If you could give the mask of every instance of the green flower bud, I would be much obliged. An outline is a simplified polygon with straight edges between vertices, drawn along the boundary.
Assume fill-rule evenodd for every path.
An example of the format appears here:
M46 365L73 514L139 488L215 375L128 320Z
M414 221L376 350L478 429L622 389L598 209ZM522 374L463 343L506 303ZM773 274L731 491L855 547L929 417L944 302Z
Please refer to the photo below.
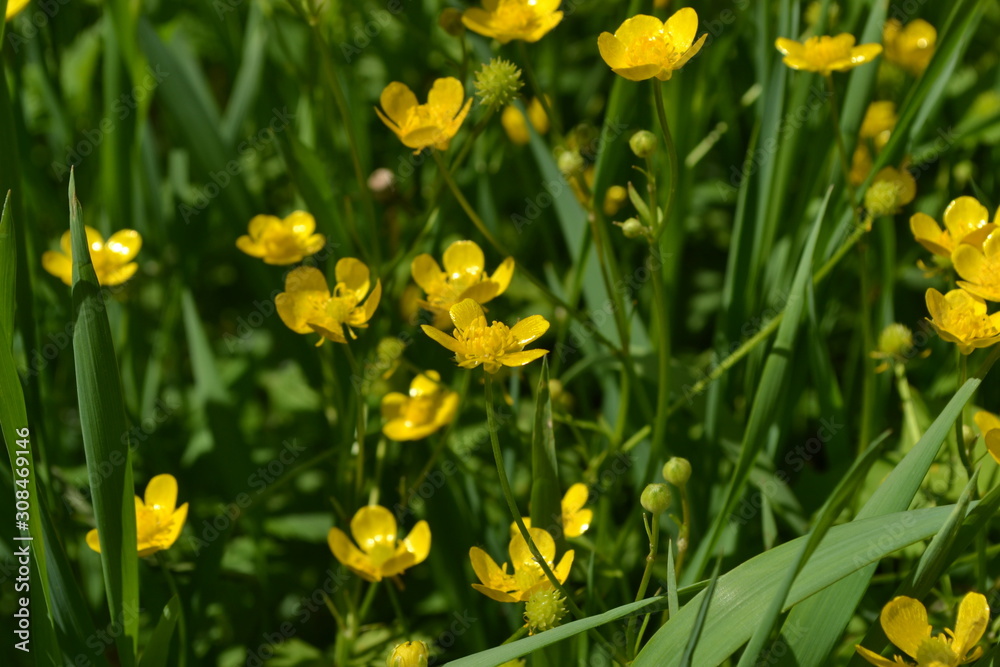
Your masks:
M578 151L572 150L564 150L558 156L557 161L557 165L560 171L567 177L573 176L582 172L585 166L583 158Z
M480 69L476 72L474 85L478 96L484 104L493 109L500 108L512 102L523 84L521 80L521 71L512 63L499 58L494 58L487 64L482 65Z
M536 634L556 627L565 615L566 611L565 601L557 591L550 588L535 592L526 602L524 617L531 634Z
M655 152L658 146L658 139L652 132L645 130L641 130L632 135L629 141L630 148L637 157L645 159L651 157Z
M664 466L662 472L664 478L672 484L678 487L683 487L689 480L692 472L692 468L690 463L687 459L679 457L671 457Z
M645 235L649 232L648 228L641 224L638 219L633 217L621 223L614 223L621 227L626 238L634 239Z
M429 654L428 649L425 643L421 641L410 641L396 646L386 661L386 667L427 667Z
M654 515L660 515L670 507L672 500L671 492L666 484L658 483L654 483L646 486L641 495L640 502L644 509Z

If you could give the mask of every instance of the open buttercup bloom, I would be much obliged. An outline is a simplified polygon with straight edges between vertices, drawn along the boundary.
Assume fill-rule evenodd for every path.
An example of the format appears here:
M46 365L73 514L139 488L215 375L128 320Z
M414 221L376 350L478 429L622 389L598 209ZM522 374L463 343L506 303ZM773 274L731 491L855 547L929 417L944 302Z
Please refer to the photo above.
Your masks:
M466 100L464 89L460 81L452 77L438 78L429 91L426 104L419 104L415 95L408 86L399 82L391 82L382 92L380 98L381 109L376 107L375 111L384 124L395 133L403 144L417 152L429 147L445 151L460 128L472 105L472 97Z
M177 508L178 486L176 479L171 474L161 474L152 478L147 485L144 499L135 495L137 544L138 557L146 557L172 546L179 536L186 520L188 508L187 502ZM98 531L94 528L86 535L86 543L93 550L101 554L101 549Z
M484 36L495 39L503 45L515 39L527 42L536 42L560 23L563 17L563 12L558 10L561 0L483 0L481 8L473 7L464 11L462 18L463 24L470 30Z
M589 498L589 490L586 484L577 483L570 486L561 501L561 519L563 534L569 538L579 537L588 530L593 518L593 510L583 508ZM516 534L517 528L516 523L511 523L511 535ZM530 517L523 517L523 521L526 526L531 527Z
M835 71L842 72L872 61L882 52L882 46L878 44L866 44L855 46L856 38L847 32L834 36L816 36L808 38L804 43L786 38L778 38L775 43L776 48L785 56L783 63L793 69L820 73L826 76Z
M485 259L482 249L473 241L463 240L452 243L443 253L444 270L431 255L425 253L417 256L411 264L411 273L415 281L425 292L426 298L418 303L435 315L435 327L442 329L450 328L449 310L457 303L469 298L480 304L485 304L503 293L508 287L513 276L515 265L513 258L509 257L503 260L492 275L485 272Z
M483 550L473 546L469 553L471 564L481 584L471 584L474 589L499 602L522 602L528 600L537 591L553 587L538 562L534 558L523 536L519 532L511 537L508 549L513 573L508 572L507 563L500 566ZM551 535L543 529L533 527L528 529L533 542L561 585L568 578L574 557L574 550L568 550L559 562L555 565L556 547L555 542Z
M381 299L381 283L377 280L374 288L369 292L371 286L369 268L356 258L341 258L335 266L336 284L331 294L324 273L313 267L300 267L290 272L286 279L285 292L279 293L275 299L276 309L283 322L295 332L305 334L314 332L320 334L321 338L317 346L328 340L339 343L348 343L347 337L356 338L354 329L366 327Z
M906 596L898 596L885 605L880 615L880 622L887 638L908 656L917 660L917 667L954 667L979 659L983 649L978 645L990 621L990 610L985 596L977 593L968 593L960 603L954 631L947 629L937 636L933 636L926 609L920 601ZM861 646L856 646L856 650L865 660L879 667L895 667L914 664L897 655L891 660Z
M952 290L943 296L938 290L931 288L926 291L926 305L931 316L929 322L942 339L957 344L960 352L966 355L970 354L974 349L988 347L1000 342L1000 312L988 316L986 302L979 297L961 289Z
M922 74L926 69L933 55L937 37L936 29L929 23L921 19L917 19L908 23L905 27L896 19L890 19L885 25L883 31L883 42L885 46L885 56L888 61L901 67L915 76Z
M995 302L1000 302L1000 233L991 233L983 243L981 248L977 246L966 244L960 244L953 252L952 261L956 271L963 280L957 282L959 287L988 301Z
M455 327L453 336L428 325L420 325L424 332L435 341L455 353L455 361L461 367L471 369L481 365L489 373L496 373L502 366L517 367L525 365L547 354L547 349L524 350L525 346L544 334L549 329L549 322L539 315L533 315L521 320L512 327L507 327L504 323L495 321L488 325L481 305L472 299L466 299L452 306L449 312Z
M955 199L949 204L944 213L944 231L934 219L923 213L914 214L910 221L911 230L917 242L934 254L943 257L950 258L960 243L980 247L1000 221L1000 210L998 210L996 222L990 222L988 210L973 197L963 196Z
M424 438L452 422L457 411L460 396L440 383L440 376L436 371L428 370L414 377L407 394L396 392L387 393L381 400L382 426L383 435L394 441L410 441Z
M398 540L398 527L393 512L381 506L369 505L359 509L351 519L350 528L354 543L338 527L331 528L328 534L328 544L333 554L340 563L365 580L373 582L401 574L407 569L424 561L429 554L431 543L431 531L426 521L420 520L403 540Z
M142 246L142 238L138 231L126 229L116 232L105 241L100 232L87 225L85 229L92 263L99 283L104 286L116 286L128 281L138 269L138 264L132 260L136 257ZM44 269L67 285L72 285L72 260L71 231L65 231L60 240L61 251L47 251L42 254L42 264Z
M8 0L6 12L6 20L10 20L27 6L30 0Z
M325 243L325 236L314 233L316 225L314 217L309 213L302 211L295 211L283 219L270 215L258 215L251 219L248 225L248 234L239 237L236 242L237 248L250 256L263 259L265 263L275 265L287 265L296 263L322 249Z
M699 17L693 8L683 8L672 15L665 23L652 16L640 14L625 20L614 34L603 32L598 39L598 45L601 56L615 73L631 81L640 81L655 77L662 81L670 79L674 71L681 69L702 47L707 37L707 33L695 41Z

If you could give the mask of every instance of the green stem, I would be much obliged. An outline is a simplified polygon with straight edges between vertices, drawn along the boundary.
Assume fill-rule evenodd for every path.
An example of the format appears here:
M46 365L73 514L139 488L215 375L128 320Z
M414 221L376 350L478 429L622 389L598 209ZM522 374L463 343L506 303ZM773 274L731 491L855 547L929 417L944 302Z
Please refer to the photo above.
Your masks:
M869 299L870 290L866 248L863 243L859 245L860 273L861 336L862 346L860 357L862 369L862 404L859 433L858 456L862 454L870 443L871 424L874 407L875 375L869 354L874 347L871 330L871 307Z
M680 487L682 504L682 522L679 533L677 544L677 550L678 556L675 565L675 574L679 578L684 563L685 557L689 549L691 521L690 500L687 488L687 483Z
M644 599L651 578L659 543L659 514L651 514L652 525L650 531L649 552L647 556L643 574L634 602ZM626 650L632 651L629 658L633 658L638 649L635 628L637 617L633 616L629 618L626 633Z
M964 407L955 422L956 444L960 460L967 474L968 478L972 478L973 470L965 443L964 432ZM959 373L958 390L964 385L967 379L968 370L967 361L967 355L963 354L959 350ZM973 496L974 500L977 495L974 489Z
M662 97L662 83L654 78L654 100L658 119L667 149L670 171L669 189L662 222L658 219L653 221L655 226L654 235L654 241L658 242L663 233L670 218L678 184L679 174L677 151L670 131ZM656 217L656 210L652 213Z
M371 583L370 583L360 607L356 613L356 624L355 629L363 624L373 603L378 586L380 582L376 581Z
M492 375L485 373L485 396L488 428L496 467L502 491L513 520L533 557L553 587L563 597L570 612L576 619L585 618L584 614L555 575L546 558L542 555L531 536L516 505L506 472L499 443L498 430L494 411ZM619 655L618 650L594 630L595 635L615 656Z
M905 364L901 362L892 362L897 384L897 390L900 396L904 418L905 428L911 432L917 439L920 435L920 430L913 404L912 396L905 370Z
M857 213L854 204L856 197L856 193L850 179L850 163L842 135L838 103L832 75L828 74L824 76L830 99L831 117L839 155L839 159L844 180L849 193L849 204L857 219Z
M364 395L361 390L362 378L360 367L349 343L342 346L348 359L354 380L352 383L355 387L355 396L357 404L356 438L357 452L355 463L355 475L354 484L355 498L359 501L363 494L364 478L365 440L366 428Z

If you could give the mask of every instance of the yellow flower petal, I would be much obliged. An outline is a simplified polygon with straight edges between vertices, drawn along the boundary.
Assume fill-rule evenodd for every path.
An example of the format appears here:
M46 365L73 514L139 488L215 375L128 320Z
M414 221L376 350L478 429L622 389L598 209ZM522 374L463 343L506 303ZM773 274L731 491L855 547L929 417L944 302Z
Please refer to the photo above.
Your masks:
M471 584L472 588L497 602L507 603L512 602L519 602L520 599L500 590L491 588L479 584Z
M175 543L181 533L187 517L188 511L188 503L184 503L173 512L168 530L160 537L161 549L167 549Z
M107 241L104 246L105 251L112 253L116 261L123 263L131 261L138 253L142 246L142 237L137 231L129 229L123 229L113 234Z
M94 552L101 553L100 543L98 531L96 529L92 529L87 533L86 538L86 543Z
M146 488L144 504L148 508L164 511L167 514L173 513L176 507L176 502L178 495L178 487L176 479L171 474L162 474L154 477L150 480Z
M403 541L402 546L409 553L413 555L413 564L418 564L426 560L430 552L431 544L431 533L428 522L421 519L413 528Z
M335 269L335 275L338 284L343 284L344 287L355 294L359 302L368 292L370 285L370 272L368 268L364 263L357 259L352 257L346 257L338 260Z
M916 213L910 219L910 227L916 241L934 254L950 258L953 244L951 237L944 232L933 218L923 213Z
M358 510L350 522L351 533L358 547L367 554L378 546L385 546L394 547L397 537L397 526L395 518L389 510L377 505L369 505Z
M675 49L682 52L691 47L697 30L698 18L696 11L688 6L674 13L663 25L663 29L668 35Z
M870 663L879 667L899 667L900 663L883 657L880 655L871 651L860 645L855 646L857 653Z
M510 367L520 367L540 358L549 352L548 350L540 349L529 350L504 354L498 360L502 365Z
M981 639L990 620L990 609L985 596L970 591L963 599L959 608L952 643L953 650L960 659L964 659L966 655Z
M398 126L404 125L409 111L419 105L417 99L408 86L400 82L391 82L382 92L380 96L380 103L386 117Z
M648 15L640 14L625 20L614 34L614 36L629 48L634 43L649 39L650 36L663 30L664 24L658 18Z
M411 274L417 284L427 293L431 293L437 291L443 283L444 277L444 273L438 263L431 255L425 253L415 257L411 264Z
M458 79L450 77L436 79L428 95L428 105L448 119L454 118L462 107L465 95L463 86Z
M550 324L545 318L540 315L532 315L517 322L510 330L510 332L518 344L523 346L528 344L535 340L545 333L549 328Z
M457 340L440 330L428 325L421 325L421 329L431 338L449 350L456 353L460 353L465 349Z
M987 432L984 437L986 447L989 452L995 461L1000 465L1000 429L994 429Z
M963 196L955 199L947 207L944 214L944 223L952 238L956 243L960 242L965 236L989 223L989 211L973 197Z
M477 275L484 272L485 258L482 249L473 241L464 240L452 243L444 252L443 261L445 270L452 278L456 278L463 274Z
M517 569L524 564L535 565L534 557L519 530L511 540L509 546L509 553L513 566ZM540 553L545 560L550 562L554 559L556 551L555 543L551 535L543 529L533 527L528 529L531 538Z
M484 312L482 306L473 300L469 299L465 299L451 307L450 314L452 320L457 329L464 331L471 326L475 326L486 327L486 322Z
M328 544L332 552L338 561L366 580L371 582L380 579L371 567L367 558L350 540L342 531L335 527L328 532Z
M72 260L64 253L52 251L45 251L42 256L42 265L45 270L52 275L58 278L67 285L72 286Z
M616 37L608 32L602 32L598 38L598 47L601 56L608 66L613 69L617 69L626 66L626 46Z
M984 435L990 431L996 429L1000 429L1000 416L985 410L980 410L974 416L974 421L979 429L980 433Z
M801 57L804 51L804 45L801 43L792 39L780 37L775 40L775 46L778 51L784 55L794 57Z
M384 395L381 400L380 407L381 416L384 422L388 422L398 418L402 407L407 404L409 398L404 394L397 392L391 392Z
M910 656L916 657L922 643L931 636L931 627L928 623L927 613L924 605L917 600L904 596L898 596L884 606L880 616L881 625L890 641Z
M575 483L569 487L562 500L561 506L564 513L574 513L583 508L587 501L589 496L589 490L587 485L582 483Z

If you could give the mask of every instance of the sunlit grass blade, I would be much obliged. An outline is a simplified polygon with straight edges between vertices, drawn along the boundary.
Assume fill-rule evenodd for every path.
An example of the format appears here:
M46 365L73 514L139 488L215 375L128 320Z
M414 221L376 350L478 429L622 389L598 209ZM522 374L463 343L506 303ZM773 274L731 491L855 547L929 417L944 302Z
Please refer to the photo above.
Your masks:
M69 187L70 215L73 255L73 300L75 319L73 346L80 420L96 523L100 538L102 570L111 618L122 620L124 630L116 641L122 663L126 667L134 665L138 639L138 575L136 522L131 455L118 366L104 301L108 296L102 290L91 261L79 202L76 197L75 180L71 173Z
M810 560L810 565L796 580L785 602L786 609L879 560L890 553L935 534L947 520L953 508L947 506L903 512L860 520L831 528ZM782 578L798 556L807 537L801 537L776 547L743 563L719 578L715 597L726 602L711 606L705 622L703 637L695 653L693 665L718 665L748 640L760 621L760 599L773 593L774 583ZM681 611L659 630L640 653L634 663L635 667L678 667L681 657L678 647L685 644L693 628L700 605L702 592L682 607Z
M172 596L164 608L159 621L142 653L137 667L166 667L168 658L170 654L170 644L180 613L180 602L177 596Z
M561 537L563 532L552 528L561 528L561 499L552 416L551 396L549 389L549 373L547 360L543 359L542 368L537 387L531 454L532 466L532 477L530 511L532 525L545 529Z

